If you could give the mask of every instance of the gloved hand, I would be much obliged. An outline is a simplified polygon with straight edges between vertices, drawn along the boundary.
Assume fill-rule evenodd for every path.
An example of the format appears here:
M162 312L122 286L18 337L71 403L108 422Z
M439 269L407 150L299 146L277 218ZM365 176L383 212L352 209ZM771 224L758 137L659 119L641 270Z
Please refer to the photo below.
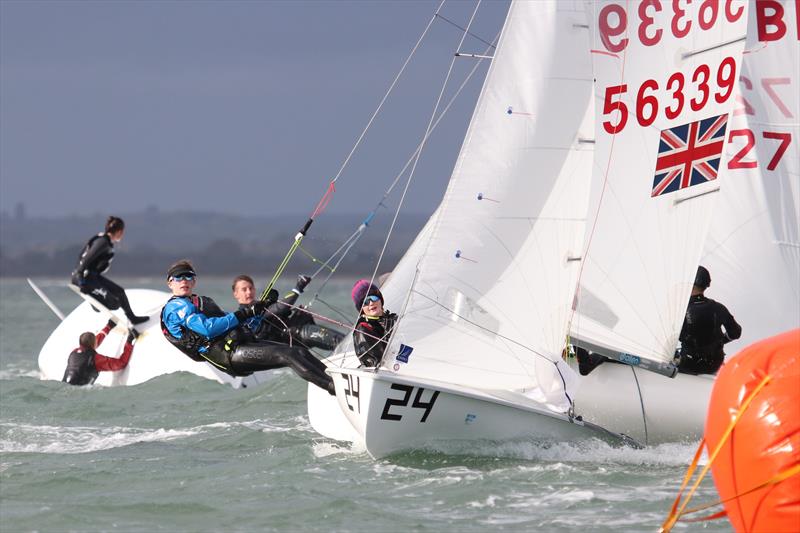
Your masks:
M267 306L267 302L257 301L252 304L245 306L240 307L234 314L237 318L240 323L242 323L246 320L250 318L263 313Z
M109 331L115 328L117 324L117 322L114 318L110 318L107 323L105 327L109 329Z
M312 278L309 276L302 274L298 276L296 285L295 286L295 290L302 294L305 288L310 282Z
M277 290L273 288L269 292L266 298L263 303L265 304L265 307L267 307L278 301L279 295L279 294Z
M126 342L127 343L133 345L138 338L140 334L135 328L131 328L127 337Z
M71 282L72 284L77 286L78 287L82 287L85 283L85 279L81 272L75 271L74 273L73 271L71 278Z

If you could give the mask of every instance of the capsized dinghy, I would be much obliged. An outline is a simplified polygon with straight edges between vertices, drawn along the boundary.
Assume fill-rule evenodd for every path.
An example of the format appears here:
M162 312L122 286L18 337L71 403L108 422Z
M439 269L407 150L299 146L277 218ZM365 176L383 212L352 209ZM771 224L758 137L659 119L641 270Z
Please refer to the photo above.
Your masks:
M128 366L123 370L116 372L101 372L95 383L106 386L135 385L162 375L178 372L186 372L238 388L255 385L268 379L269 372L260 372L244 377L232 377L207 363L195 362L171 345L165 338L160 329L159 312L170 296L167 292L145 289L128 289L126 293L131 304L141 314L149 316L150 320L135 327L141 333L137 340ZM41 349L38 359L42 379L61 381L71 350L77 347L80 334L86 331L96 332L103 328L112 315L118 322L118 326L111 331L100 348L100 353L109 357L119 357L129 330L127 320L121 311L109 311L86 295L77 293L85 300L65 317L49 337ZM95 311L92 306L100 310Z

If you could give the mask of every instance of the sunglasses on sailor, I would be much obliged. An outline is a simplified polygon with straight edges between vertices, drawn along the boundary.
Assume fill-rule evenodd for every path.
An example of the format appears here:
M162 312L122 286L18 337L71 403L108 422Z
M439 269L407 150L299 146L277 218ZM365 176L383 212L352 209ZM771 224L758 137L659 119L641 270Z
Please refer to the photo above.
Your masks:
M184 274L182 275L174 276L170 278L173 281L192 281L196 278L194 274Z
M380 297L376 295L370 295L366 297L362 306L366 306L370 303L380 301Z

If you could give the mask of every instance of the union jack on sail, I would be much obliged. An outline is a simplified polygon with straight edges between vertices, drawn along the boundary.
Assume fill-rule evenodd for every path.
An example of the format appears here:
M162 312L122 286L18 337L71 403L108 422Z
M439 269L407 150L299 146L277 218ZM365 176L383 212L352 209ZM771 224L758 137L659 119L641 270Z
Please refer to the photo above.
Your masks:
M719 169L724 142L728 116L724 114L663 130L661 134L651 198L716 179Z

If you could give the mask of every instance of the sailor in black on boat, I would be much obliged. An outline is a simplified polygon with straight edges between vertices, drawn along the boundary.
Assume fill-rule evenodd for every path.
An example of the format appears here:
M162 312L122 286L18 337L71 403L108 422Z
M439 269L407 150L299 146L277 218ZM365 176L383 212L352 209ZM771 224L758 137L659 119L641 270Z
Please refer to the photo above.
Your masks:
M294 305L312 278L308 276L300 275L294 288L266 309L266 313L252 317L245 322L244 327L254 339L288 344L296 342L309 348L317 348L325 350L333 350L343 337L341 333L331 328L316 324L312 316L303 309ZM249 275L242 274L235 277L232 284L233 296L241 308L254 304L256 292L253 279Z
M741 337L742 329L727 308L722 304L706 297L704 293L711 283L710 272L704 266L698 266L685 318L679 338L681 342L680 354L679 372L694 374L715 374L722 364L725 356L723 345Z

